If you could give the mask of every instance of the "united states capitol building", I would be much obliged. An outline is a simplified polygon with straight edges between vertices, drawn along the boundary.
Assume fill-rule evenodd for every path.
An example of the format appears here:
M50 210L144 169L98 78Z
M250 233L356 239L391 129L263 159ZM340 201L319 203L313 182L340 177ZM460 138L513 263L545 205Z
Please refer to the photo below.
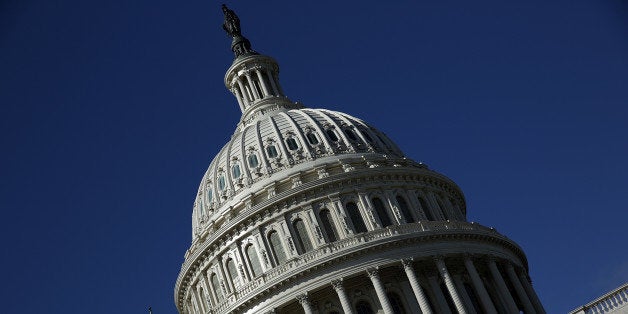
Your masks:
M288 99L280 84L278 64L273 58L257 53L241 32L239 17L223 5L224 29L232 38L231 49L236 57L224 76L224 84L234 95L243 113L231 139L214 158L201 181L192 211L192 242L176 282L174 296L177 309L181 313L485 313L546 313L531 284L526 256L516 243L492 229L466 220L467 207L462 191L451 179L405 156L392 139L375 127L350 114L323 109L312 109Z

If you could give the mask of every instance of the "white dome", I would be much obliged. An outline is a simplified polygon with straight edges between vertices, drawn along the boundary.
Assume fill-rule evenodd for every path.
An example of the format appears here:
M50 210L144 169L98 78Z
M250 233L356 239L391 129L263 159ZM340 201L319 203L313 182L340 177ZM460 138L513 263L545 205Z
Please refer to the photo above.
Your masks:
M206 226L211 224L224 215L225 210L274 182L285 180L304 170L327 164L337 164L345 158L360 158L367 159L393 157L401 158L404 154L386 135L357 118L344 113L322 109L280 109L260 117L234 133L231 140L224 146L211 163L201 182L193 212L193 223L194 237L200 234Z

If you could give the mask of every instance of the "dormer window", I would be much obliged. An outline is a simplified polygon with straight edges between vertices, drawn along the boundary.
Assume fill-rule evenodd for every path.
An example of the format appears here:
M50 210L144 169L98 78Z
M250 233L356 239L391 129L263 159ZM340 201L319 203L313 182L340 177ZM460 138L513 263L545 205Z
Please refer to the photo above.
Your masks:
M293 151L298 149L299 146L294 138L290 137L291 138L286 139L286 143L288 147L288 149Z
M332 129L328 129L327 128L326 133L330 140L334 141L332 142L337 142L339 139L334 130Z
M224 174L221 174L218 179L218 189L221 191L225 189L226 183L225 179Z
M366 130L362 130L362 132L363 136L367 139L366 140L372 143L373 141L372 137L370 136Z
M238 163L237 163L232 166L232 177L235 178L239 178L241 176L241 172L240 167Z
M278 153L275 146L274 145L270 145L266 147L267 154L269 158L274 158L278 156Z
M316 145L320 142L319 141L317 137L314 133L311 132L306 134L306 137L308 141L311 145Z
M251 168L256 168L259 164L257 156L254 154L252 154L248 156L248 163Z
M349 129L345 129L345 133L349 138L349 139L353 141L357 141L358 139L356 135L353 131L354 130Z

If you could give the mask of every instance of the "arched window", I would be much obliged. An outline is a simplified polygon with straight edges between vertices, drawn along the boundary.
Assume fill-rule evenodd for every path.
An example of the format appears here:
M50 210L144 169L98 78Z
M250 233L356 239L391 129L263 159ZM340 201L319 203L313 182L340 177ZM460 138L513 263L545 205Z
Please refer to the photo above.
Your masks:
M212 191L213 190L209 189L207 191L208 202L211 203L212 201L213 196Z
M278 156L278 153L275 146L274 145L270 145L266 147L267 154L269 158L274 158Z
M237 163L235 163L232 167L232 174L233 178L239 178L241 174L240 167L241 166Z
M281 264L285 262L286 260L286 256L278 234L276 231L271 231L268 235L268 239L270 246L272 252L275 258L275 260L277 264Z
M324 209L319 212L319 218L323 227L324 231L327 236L329 241L332 242L337 241L338 237L337 231L336 230L333 224L333 219L331 215L331 213L328 209Z
M374 314L374 312L372 308L369 303L363 300L359 301L358 301L355 306L356 310L356 314Z
M218 179L218 187L220 191L224 190L224 189L226 185L224 174L221 174Z
M256 277L262 273L262 270L258 255L257 254L256 250L253 244L249 244L245 249L245 253L250 266L250 267L253 277Z
M333 141L333 142L337 142L339 139L336 134L334 130L332 129L327 129L326 132L327 136L328 134L329 139Z
M235 263L233 259L228 259L226 264L227 266L227 270L228 274L231 279L232 284L234 284L235 285L238 280L238 274L237 269Z
M389 216L388 217L387 211L383 203L378 197L372 199L373 206L375 207L375 211L379 218L382 224L382 227L386 227L392 225L392 223Z
M346 206L347 212L353 224L354 228L354 232L357 233L368 232L361 214L357 206L354 202L350 202L346 204Z
M397 293L393 292L388 292L387 295L389 301L394 313L397 314L405 314L406 312L401 299L400 297Z
M248 162L250 167L253 168L257 167L259 164L258 159L256 155L257 154L250 154L248 157Z
M409 207L407 203L404 198L400 196L396 196L396 200L399 206L401 212L404 217L404 218L407 223L413 223L414 219L412 215Z
M315 134L311 132L310 132L306 134L306 136L308 141L311 145L315 145L319 143L319 141Z
M420 204L421 208L425 214L428 220L433 221L435 220L434 216L432 215L431 210L424 198L420 196L418 196L418 200Z
M345 133L349 138L350 140L355 141L358 139L356 135L353 131L354 130L349 129L345 129Z
M298 145L295 139L291 137L287 139L286 138L286 143L288 147L289 150L296 150L298 149Z
M298 219L293 222L293 226L296 233L296 239L298 247L300 252L298 253L302 254L312 249L312 245L308 236L305 224L301 219Z
M210 277L210 281L212 286L212 288L215 294L217 299L217 303L221 301L223 299L223 295L217 276L214 272Z

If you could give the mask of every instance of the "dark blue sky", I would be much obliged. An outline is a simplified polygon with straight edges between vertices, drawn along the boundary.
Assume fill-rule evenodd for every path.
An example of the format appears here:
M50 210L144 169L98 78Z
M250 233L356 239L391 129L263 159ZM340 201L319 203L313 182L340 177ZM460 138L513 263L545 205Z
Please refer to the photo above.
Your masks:
M527 254L534 284L549 313L566 312L628 281L628 252L626 248L628 213L628 6L625 1L592 1L584 0L474 1L442 1L375 1L335 2L253 1L227 2L241 17L243 31L257 51L275 57L281 65L281 81L286 94L310 107L338 110L360 117L388 134L413 160L422 161L456 181L466 194L469 220L491 226L519 243ZM230 41L221 28L222 15L218 1L71 1L4 0L0 6L0 193L3 282L1 286L2 313L144 313L151 304L155 314L174 313L173 286L191 237L191 211L198 184L211 159L231 136L240 114L237 103L222 83L224 73L231 63Z

